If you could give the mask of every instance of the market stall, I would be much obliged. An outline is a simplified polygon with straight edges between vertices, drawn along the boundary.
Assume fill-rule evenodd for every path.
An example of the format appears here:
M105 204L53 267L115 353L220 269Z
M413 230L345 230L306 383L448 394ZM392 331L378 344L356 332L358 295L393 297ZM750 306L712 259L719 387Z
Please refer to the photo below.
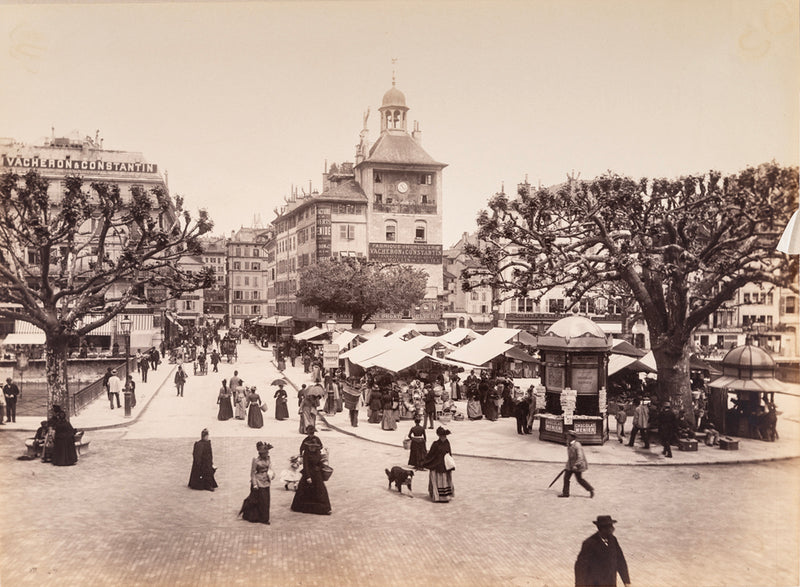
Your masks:
M545 389L545 413L540 414L539 439L566 443L566 433L571 430L577 433L580 441L585 444L603 444L608 437L608 430L606 418L606 382L608 362L607 357L612 345L610 335L606 335L598 325L585 317L573 316L557 321L538 340L538 350L540 354L542 379Z

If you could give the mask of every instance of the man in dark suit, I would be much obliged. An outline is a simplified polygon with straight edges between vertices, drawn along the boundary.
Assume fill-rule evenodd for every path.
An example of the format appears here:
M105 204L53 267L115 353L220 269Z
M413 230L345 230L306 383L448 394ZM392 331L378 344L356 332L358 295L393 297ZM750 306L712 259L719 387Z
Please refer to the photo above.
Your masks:
M16 422L16 409L17 399L20 394L19 387L13 381L11 377L8 377L3 388L3 394L5 399L6 409L6 417L8 422Z
M591 586L615 586L618 572L626 587L630 586L630 580L626 560L617 540L613 535L615 521L608 515L601 515L593 522L599 530L584 541L574 566L576 587Z

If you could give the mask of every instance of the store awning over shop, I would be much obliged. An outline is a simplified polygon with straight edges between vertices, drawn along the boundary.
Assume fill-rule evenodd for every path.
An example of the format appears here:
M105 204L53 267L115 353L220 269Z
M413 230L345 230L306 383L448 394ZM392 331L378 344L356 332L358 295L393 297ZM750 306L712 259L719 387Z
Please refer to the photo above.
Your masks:
M379 367L395 373L412 366L425 358L431 358L428 354L418 349L412 348L402 344L402 346L390 349L362 363L361 367Z
M294 335L294 338L299 341L309 340L327 334L327 330L314 326L300 333Z
M646 372L655 373L656 370L643 363L635 357L619 354L612 354L609 356L608 371L608 376L612 375L623 369L627 369L640 372Z
M474 365L482 365L513 348L513 345L502 342L498 339L492 340L485 337L475 340L464 346L455 350L447 356L448 359Z
M10 345L44 345L46 341L45 333L41 331L38 333L9 333L1 343L3 346Z
M264 318L260 318L257 323L260 326L275 326L279 327L288 325L292 323L294 317L290 316L275 315Z
M130 348L134 351L137 349L146 349L152 347L154 343L154 337L160 334L160 329L147 329L149 330L135 331L131 332Z
M800 393L794 388L772 377L755 377L751 379L740 379L730 376L722 376L710 382L708 386L712 387L739 391L756 392L760 393L767 392L780 393L800 397Z

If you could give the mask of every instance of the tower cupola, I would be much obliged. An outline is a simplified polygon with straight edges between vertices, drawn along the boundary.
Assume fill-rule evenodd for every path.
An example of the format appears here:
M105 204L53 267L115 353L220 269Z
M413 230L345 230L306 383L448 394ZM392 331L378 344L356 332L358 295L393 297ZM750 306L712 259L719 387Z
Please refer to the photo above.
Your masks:
M388 131L398 131L407 132L407 123L406 114L408 110L404 93L397 89L393 79L392 86L384 95L382 101L382 105L379 110L381 113L381 132Z

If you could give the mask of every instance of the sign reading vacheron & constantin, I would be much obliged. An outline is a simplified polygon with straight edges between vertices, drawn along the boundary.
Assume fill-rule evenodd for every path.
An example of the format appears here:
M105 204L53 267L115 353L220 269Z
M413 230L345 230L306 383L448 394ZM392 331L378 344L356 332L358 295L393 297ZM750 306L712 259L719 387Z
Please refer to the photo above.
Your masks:
M404 264L430 264L441 265L442 261L442 245L405 243L369 243L369 260L382 262Z
M9 156L2 154L2 163L3 167L23 167L30 168L87 171L127 172L140 173L157 173L157 165L152 163L91 160L54 159L48 158L16 156Z

